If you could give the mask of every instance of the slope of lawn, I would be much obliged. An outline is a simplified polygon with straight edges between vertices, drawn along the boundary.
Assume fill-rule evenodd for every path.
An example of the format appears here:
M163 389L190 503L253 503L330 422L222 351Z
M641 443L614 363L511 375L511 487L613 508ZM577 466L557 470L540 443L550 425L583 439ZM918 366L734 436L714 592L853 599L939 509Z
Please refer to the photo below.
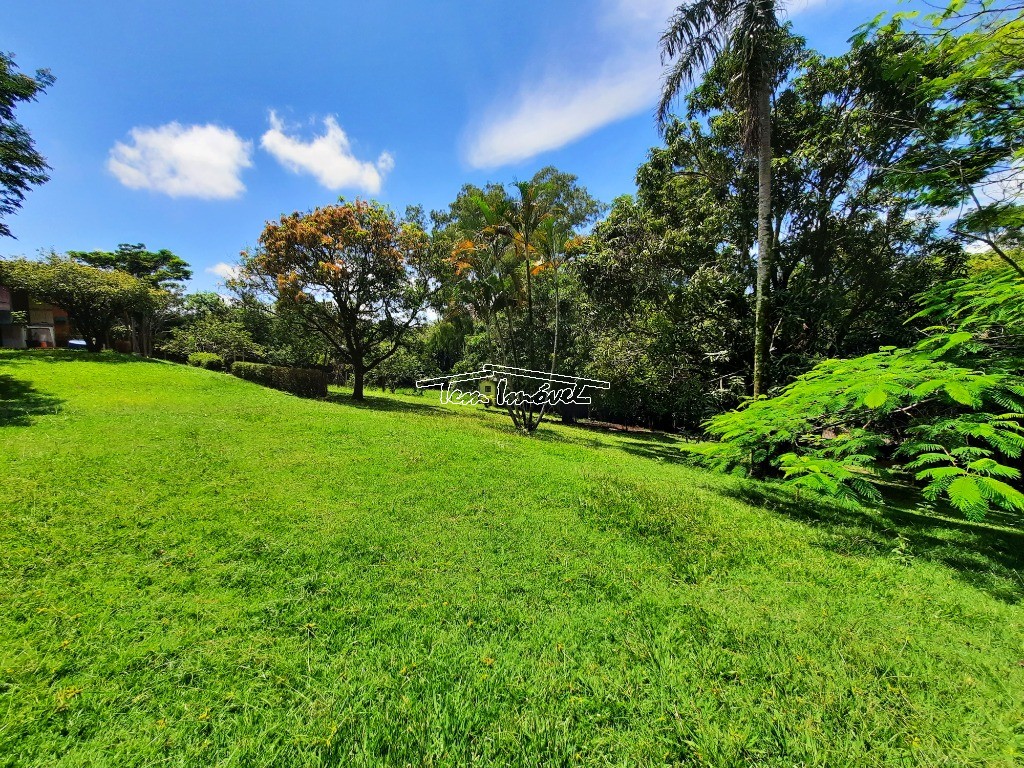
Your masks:
M339 394L330 402L305 401L216 373L113 355L0 353L0 766L608 765L905 766L1020 765L1024 760L1024 539L1018 532L896 512L843 511L793 500L768 487L684 468L670 439L548 426L533 440L513 436L502 417L474 409L441 408L432 397L373 397L362 407Z

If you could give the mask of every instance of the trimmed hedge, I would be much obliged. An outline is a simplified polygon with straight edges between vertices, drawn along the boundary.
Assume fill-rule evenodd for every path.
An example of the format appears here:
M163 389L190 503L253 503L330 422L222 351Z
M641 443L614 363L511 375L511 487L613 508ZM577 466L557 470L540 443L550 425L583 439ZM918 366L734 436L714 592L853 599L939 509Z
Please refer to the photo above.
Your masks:
M223 359L215 353L203 352L189 354L187 361L189 365L215 371L222 371L225 367Z
M327 376L322 370L312 369L289 368L249 362L235 362L231 367L231 373L239 378L272 388L288 392L303 397L317 398L327 396Z

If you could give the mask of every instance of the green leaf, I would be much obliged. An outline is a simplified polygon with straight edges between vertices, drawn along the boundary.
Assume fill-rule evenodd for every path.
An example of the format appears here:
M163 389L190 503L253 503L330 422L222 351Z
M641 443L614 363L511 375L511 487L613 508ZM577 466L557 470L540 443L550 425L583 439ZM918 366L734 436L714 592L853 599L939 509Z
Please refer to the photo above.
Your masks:
M876 409L884 405L888 398L888 393L880 387L876 387L866 394L863 400L863 404L869 408Z
M949 396L956 402L964 405L973 406L976 401L974 396L962 383L955 381L949 381L944 384L944 389Z
M1024 510L1024 495L1011 486L993 478L988 477L984 477L979 479L983 489L992 498L1002 507L1020 510Z
M953 480L947 488L946 492L952 504L962 511L971 512L987 508L987 502L979 486L976 478L969 476L962 476Z

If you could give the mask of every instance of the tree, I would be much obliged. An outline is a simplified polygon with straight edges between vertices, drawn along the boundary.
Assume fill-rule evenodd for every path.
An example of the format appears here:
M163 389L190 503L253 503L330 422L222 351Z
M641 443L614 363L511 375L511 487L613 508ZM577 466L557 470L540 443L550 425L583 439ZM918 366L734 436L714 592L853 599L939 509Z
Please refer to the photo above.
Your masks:
M1020 461L1024 448L1024 353L1024 293L1020 276L1010 267L999 264L932 288L920 297L921 313L929 322L925 337L911 348L886 347L858 358L826 360L794 381L773 398L747 402L747 407L711 419L708 432L721 440L700 450L716 465L757 467L782 474L790 484L841 498L879 503L893 481L919 485L928 503L944 498L970 519L982 519L993 507L1024 514Z
M139 306L129 315L125 316L125 324L130 330L134 350L145 356L152 356L157 336L163 332L181 293L181 283L193 277L188 263L167 249L154 252L147 251L144 244L120 244L114 252L94 251L89 252L71 251L67 255L76 261L98 268L124 272L146 283L150 288L150 301Z
M239 277L228 284L243 296L268 297L271 301L267 311L294 321L297 326L323 340L353 374L353 399L363 400L365 375L400 350L408 332L422 324L427 303L436 288L429 264L429 237L419 225L400 221L389 209L374 201L358 200L315 209L307 213L293 213L266 225L255 250L243 252Z
M103 270L81 264L69 258L53 254L45 262L20 259L0 263L0 278L9 287L26 291L38 300L54 304L67 311L73 325L86 341L88 351L99 352L107 342L111 328L124 314L137 311L152 301L149 287L146 283L124 272L116 270Z
M204 291L189 294L183 297L180 307L181 317L186 321L197 320L212 316L224 318L229 314L231 308L225 300L216 292Z
M591 196L587 189L579 184L577 175L561 171L553 166L545 166L532 176L529 183L534 187L553 209L557 210L560 225L570 231L578 231L596 222L608 209L607 205Z
M489 185L485 190L465 187L446 215L436 215L434 219L449 222L439 232L436 241L450 246L448 261L454 272L447 281L448 297L468 308L484 326L487 336L485 346L502 364L537 371L557 372L562 304L560 284L569 244L574 242L573 231L591 222L604 209L572 176L547 167L534 176L535 181L513 183L514 195L499 185ZM517 429L528 434L536 430L547 407L527 401L507 404L507 410ZM510 384L519 384L516 376L510 376Z
M951 209L957 218L950 230L964 241L989 248L1024 278L1024 266L1005 248L1005 241L1019 238L1024 225L1024 206L1020 201L1024 185L1024 152L1020 140L1024 127L1024 3L991 3L984 0L953 0L945 10L925 17L926 25L904 29L905 14L898 14L883 26L883 15L862 29L856 37L857 45L900 47L902 54L889 60L883 74L889 80L913 92L918 102L933 104L933 108L916 116L911 124L916 142L888 174L893 188L917 192L920 205Z
M9 228L2 220L21 207L26 193L31 186L45 183L49 178L47 172L50 168L40 153L36 150L34 142L27 130L14 118L15 108L19 102L32 102L56 81L48 70L37 70L34 77L18 72L12 55L0 52L0 237L14 237Z
M471 356L480 363L497 362L511 366L555 370L559 364L559 349L566 349L566 344L555 338L565 327L561 315L566 312L563 267L566 257L563 247L577 232L593 223L607 206L592 197L575 176L548 165L535 173L529 182L520 185L526 192L537 220L532 223L523 220L523 194L518 188L515 199L503 185L464 186L447 211L431 213L434 223L433 246L440 258L447 259L449 269L436 308L450 330L459 329L459 346L464 348L468 337L474 337ZM525 244L522 224L528 224L530 244ZM531 344L536 354L532 365L527 364ZM529 309L532 303L535 311L531 320Z
M121 243L114 252L96 251L69 251L68 256L85 264L99 268L120 270L147 282L157 288L165 288L172 284L181 283L191 279L192 273L189 264L169 250L163 249L155 252L147 251L145 244L127 244Z
M548 198L543 195L542 188L528 182L515 182L514 186L519 196L510 198L502 221L497 224L498 233L506 235L524 272L526 289L526 361L525 368L536 369L541 366L537 358L536 327L534 313L533 280L534 268L539 256L537 236L546 222L554 216L553 206Z
M413 333L407 338L408 343L382 362L371 375L372 383L383 390L387 389L393 393L400 387L415 389L415 384L418 379L439 376L440 372L425 353L422 333ZM422 389L417 392L422 395Z
M744 114L742 138L745 149L756 152L758 163L758 203L757 226L758 259L756 289L753 393L756 398L765 391L768 381L769 343L767 305L773 236L770 227L772 183L771 99L778 73L778 0L692 0L677 9L661 39L662 59L674 61L666 77L657 113L660 125L665 126L673 101L683 87L720 57L727 56L735 67L736 98Z
M922 322L903 323L915 310L913 297L937 282L957 275L964 261L958 245L950 243L933 210L919 206L913 194L890 186L887 173L916 142L915 122L933 106L919 101L913 89L883 76L902 48L896 45L865 43L842 55L826 58L806 49L801 39L782 33L778 54L788 77L776 88L773 112L773 143L781 155L773 163L771 303L770 319L773 381L782 383L807 371L824 357L849 357L873 352L883 345L908 346L920 337ZM609 216L595 227L590 251L574 266L595 316L596 342L616 350L615 338L629 339L629 349L644 348L670 389L657 397L646 382L636 388L642 401L632 416L661 426L684 425L696 429L706 418L736 404L736 397L749 389L754 331L756 265L748 252L756 220L756 176L735 139L742 118L729 95L733 70L725 59L713 65L687 99L687 120L677 119L665 128L665 145L654 148L637 173L638 196L617 199ZM607 368L595 377L615 378Z

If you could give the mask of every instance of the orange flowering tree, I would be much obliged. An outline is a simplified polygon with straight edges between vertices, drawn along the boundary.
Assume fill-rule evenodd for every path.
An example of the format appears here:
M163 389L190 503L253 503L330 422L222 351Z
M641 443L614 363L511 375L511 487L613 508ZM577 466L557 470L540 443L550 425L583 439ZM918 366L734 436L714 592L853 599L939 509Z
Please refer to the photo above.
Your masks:
M400 221L390 209L374 201L356 200L323 207L304 213L293 213L266 224L255 249L243 251L239 274L230 284L240 294L270 300L273 312L295 319L300 327L322 339L353 372L353 398L362 400L366 374L399 351L411 330L423 322L428 301L436 288L429 267L429 236L417 223Z

